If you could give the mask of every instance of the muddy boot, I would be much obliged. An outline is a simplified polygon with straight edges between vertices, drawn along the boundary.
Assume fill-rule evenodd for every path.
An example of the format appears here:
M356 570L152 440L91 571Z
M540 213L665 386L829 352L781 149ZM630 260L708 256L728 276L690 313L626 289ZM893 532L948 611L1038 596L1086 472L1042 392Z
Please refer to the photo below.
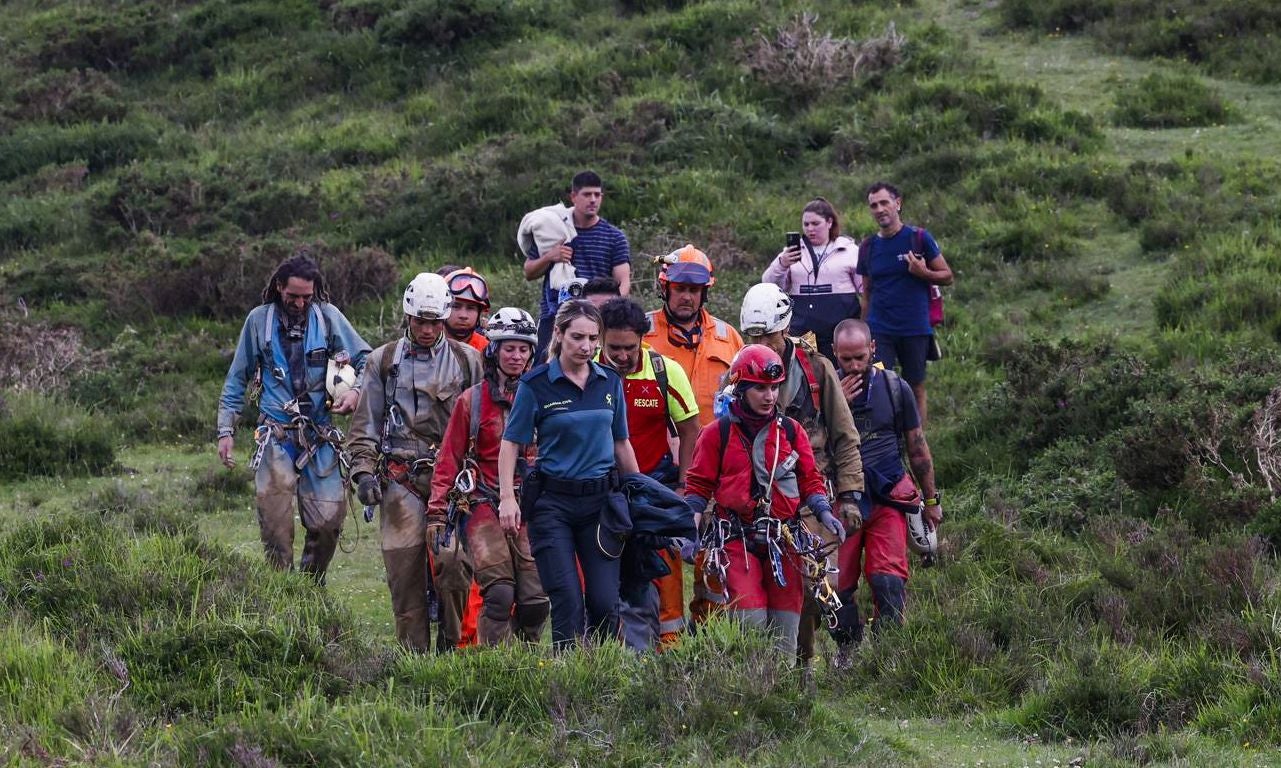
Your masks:
M549 616L550 603L546 600L540 602L515 606L515 622L520 639L531 644L538 644L544 627Z
M384 551L383 555L391 597L397 639L406 649L426 654L430 649L430 635L426 599L426 548L424 544L416 547Z
M333 557L337 546L339 531L319 529L320 530L308 530L305 535L303 550L300 563L300 569L304 572L310 574L318 585L324 586L326 582L327 568Z

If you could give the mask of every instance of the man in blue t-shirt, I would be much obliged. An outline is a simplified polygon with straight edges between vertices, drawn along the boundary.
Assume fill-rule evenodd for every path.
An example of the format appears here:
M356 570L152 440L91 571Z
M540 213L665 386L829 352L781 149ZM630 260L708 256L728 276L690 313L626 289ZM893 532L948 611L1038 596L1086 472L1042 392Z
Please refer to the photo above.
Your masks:
M902 197L897 188L885 182L878 182L868 187L867 196L870 211L878 226L878 232L861 247L856 272L863 276L862 307L877 347L877 361L892 369L897 364L905 380L911 385L922 425L926 423L927 405L925 383L927 358L934 340L929 318L929 298L931 286L951 285L953 274L933 237L924 229L905 225L901 218Z
M862 637L863 626L854 598L861 570L871 588L878 619L874 628L902 624L906 603L906 585L909 575L906 509L924 503L924 515L935 528L941 523L943 516L930 450L905 381L890 371L871 365L877 348L868 326L859 319L846 319L834 329L833 348L841 374L841 393L848 399L853 419L861 439L860 448L866 487L865 498L871 501L862 521L845 521L857 525L839 549L837 591L845 607L838 614L832 634L838 645L838 661L847 658Z
M611 277L618 282L620 295L629 296L631 268L629 243L623 232L598 215L603 198L603 181L595 172L586 169L572 178L570 202L573 209L572 216L577 235L573 240L554 246L540 254L531 249L524 264L524 273L528 282L542 278L537 346L534 359L536 364L542 361L551 336L553 319L561 300L560 294L549 286L548 273L555 263L572 263L576 278L586 281L599 277Z

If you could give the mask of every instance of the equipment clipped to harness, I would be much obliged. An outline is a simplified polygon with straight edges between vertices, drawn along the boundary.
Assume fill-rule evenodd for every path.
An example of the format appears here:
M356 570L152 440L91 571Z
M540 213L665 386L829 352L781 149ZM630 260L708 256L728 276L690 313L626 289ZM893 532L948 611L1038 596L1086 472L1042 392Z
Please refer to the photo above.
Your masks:
M793 518L782 530L782 539L796 554L801 563L804 575L809 582L812 595L819 606L829 628L836 629L839 625L839 612L843 607L843 602L826 577L839 574L839 568L831 563L831 556L839 546L839 542L827 542L814 534L797 518Z
M477 488L475 472L472 467L466 465L456 476L453 488L448 492L444 526L437 538L437 549L451 547L453 536L457 533L462 546L467 547L464 538L465 526L460 526L460 519L470 514L470 496Z

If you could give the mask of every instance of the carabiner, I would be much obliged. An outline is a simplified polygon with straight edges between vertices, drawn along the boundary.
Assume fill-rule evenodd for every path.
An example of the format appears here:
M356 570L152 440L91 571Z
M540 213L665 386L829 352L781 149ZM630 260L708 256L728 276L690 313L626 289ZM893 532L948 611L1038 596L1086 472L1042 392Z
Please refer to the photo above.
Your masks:
M457 475L455 479L454 488L463 494L470 494L475 491L476 485L475 475L472 469L468 467L461 470Z

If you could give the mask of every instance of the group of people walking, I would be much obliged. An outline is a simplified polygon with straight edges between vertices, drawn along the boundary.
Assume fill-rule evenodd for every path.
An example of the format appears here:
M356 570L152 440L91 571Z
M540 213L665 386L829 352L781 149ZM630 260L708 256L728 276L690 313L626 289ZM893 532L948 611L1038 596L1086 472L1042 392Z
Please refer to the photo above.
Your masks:
M904 620L909 547L930 556L942 508L925 433L925 363L937 347L930 322L932 293L953 276L930 233L902 224L898 190L879 182L866 195L878 232L859 243L843 235L836 209L820 197L804 207L800 228L743 297L737 327L707 311L716 271L707 254L690 244L657 260L660 308L649 313L631 298L631 253L625 234L599 216L605 185L589 170L574 177L569 203L532 210L517 230L528 279L542 282L538 319L520 307L491 308L488 283L473 267L453 265L416 276L403 291L403 335L373 350L328 300L324 278L304 254L281 263L246 321L219 401L219 457L233 467L234 431L252 393L258 393L253 460L262 541L272 566L293 568L293 500L307 536L300 566L322 584L345 518L349 485L370 517L377 513L397 638L409 650L428 652L433 609L440 623L434 649L539 639L549 615L554 646L618 638L637 651L671 646L687 629L683 568L693 567L692 627L719 611L772 633L780 651L809 662L820 617L826 615L842 664L861 640L864 626L854 599L861 571L870 585L880 627ZM333 426L334 414L352 414L349 435Z

